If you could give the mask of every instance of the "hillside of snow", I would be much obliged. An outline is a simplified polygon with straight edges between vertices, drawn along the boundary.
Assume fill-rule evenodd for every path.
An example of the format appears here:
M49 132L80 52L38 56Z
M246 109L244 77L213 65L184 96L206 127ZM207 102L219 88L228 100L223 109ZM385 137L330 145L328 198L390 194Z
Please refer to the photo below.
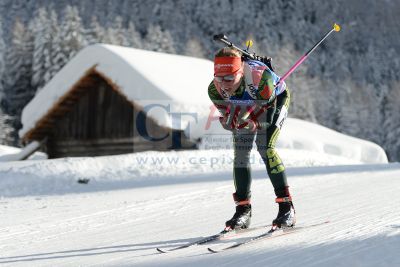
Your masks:
M13 165L9 170L20 169L21 174L14 182L2 183L0 188L8 187L10 191L23 190L25 196L0 198L1 219L0 224L0 266L205 266L379 266L399 266L398 252L400 248L400 213L398 205L400 198L397 192L400 185L400 164L392 164L332 166L316 167L288 167L288 174L297 214L298 226L307 225L329 220L329 224L280 237L258 242L250 246L219 254L208 254L207 246L218 247L232 243L235 239L229 239L168 254L157 254L156 247L171 248L220 231L225 221L233 215L234 205L230 195L233 191L231 171L211 172L177 178L173 177L151 178L133 182L115 179L108 181L91 180L88 184L79 184L75 182L79 176L65 170L53 177L47 176L47 170L56 165L50 161L44 161L36 168L37 174L29 173L29 167ZM269 224L277 213L277 206L274 202L273 190L263 169L253 171L253 227ZM57 188L57 182L64 186L52 195L42 194L46 187ZM85 172L96 172L95 164ZM118 174L120 166L115 166L114 173ZM1 173L5 174L3 165Z
M0 164L0 196L7 197L37 194L63 194L83 189L75 181L82 180L90 180L90 185L82 190L107 190L111 188L122 188L129 186L141 185L152 180L161 181L167 183L172 180L185 181L190 176L201 175L205 173L215 173L232 171L233 164L232 135L214 122L211 128L205 132L198 151L145 152L113 156L77 158L66 158L51 160L35 160L23 162L10 162L6 164ZM290 118L286 122L277 145L286 167L326 166L371 163L387 163L387 158L383 149L376 144L342 134L319 125L304 121ZM263 171L265 167L257 151L253 148L250 161L253 170ZM15 154L7 154L13 151L18 153L19 149L1 146L4 155L0 155L0 159L12 159ZM35 153L40 156L33 155L32 159L40 159L41 154Z
M264 229L212 243L166 254L158 254L156 247L168 249L220 231L234 212L232 172L232 149L209 149L175 152L151 152L92 158L66 158L51 160L34 160L19 162L0 162L0 266L230 266L395 266L399 266L400 234L400 198L397 191L400 186L400 163L388 163L383 150L372 143L342 135L323 127L289 119L278 150L285 164L297 214L297 226L305 226L330 220L328 224L259 242L242 248L218 254L210 254L206 247L218 248L241 240ZM272 187L258 153L254 149L250 158L253 173L252 196L253 213L252 226L269 225L278 212ZM211 145L204 140L203 146Z

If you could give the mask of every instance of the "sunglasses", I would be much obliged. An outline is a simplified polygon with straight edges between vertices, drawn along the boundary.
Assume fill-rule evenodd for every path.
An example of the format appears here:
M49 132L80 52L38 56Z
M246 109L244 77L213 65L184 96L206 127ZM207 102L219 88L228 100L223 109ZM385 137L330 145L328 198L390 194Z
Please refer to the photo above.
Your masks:
M229 82L233 81L235 79L235 75L231 74L232 75L222 76L214 76L215 81L220 82L224 81Z
M215 81L220 82L224 81L229 82L233 82L231 81L235 80L236 74L240 72L241 69L239 67L239 69L232 73L232 74L224 76L216 76L214 73L214 77Z

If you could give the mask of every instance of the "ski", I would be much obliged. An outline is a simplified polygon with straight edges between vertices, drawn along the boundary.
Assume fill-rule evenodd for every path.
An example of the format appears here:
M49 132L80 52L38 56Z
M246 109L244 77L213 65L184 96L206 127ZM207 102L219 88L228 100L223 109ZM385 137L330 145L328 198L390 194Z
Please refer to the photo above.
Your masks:
M236 248L245 246L246 245L251 244L257 241L285 235L296 232L300 230L306 229L322 225L329 223L329 221L325 221L325 222L318 223L316 224L303 226L287 228L281 229L272 227L269 231L253 237L242 242L239 242L230 246L219 249L207 248L209 252L216 253Z
M220 232L216 234L199 239L177 247L175 247L171 249L166 249L156 248L157 251L161 253L166 253L191 247L193 246L200 245L208 243L219 240L229 233L235 233L235 235L237 235L251 231L266 227L269 227L267 226L259 226L257 227L250 228L248 229L234 230L226 228Z

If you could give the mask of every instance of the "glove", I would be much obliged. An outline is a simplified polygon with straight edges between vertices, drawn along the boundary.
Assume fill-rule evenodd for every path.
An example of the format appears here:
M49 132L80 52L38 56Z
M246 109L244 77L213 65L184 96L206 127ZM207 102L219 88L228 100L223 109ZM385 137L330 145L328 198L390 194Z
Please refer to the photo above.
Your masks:
M256 120L252 120L250 119L237 126L236 130L242 132L247 133L253 133L257 130L267 130L271 125L271 123L267 122L260 122Z
M226 130L231 131L250 132L255 132L259 126L259 125L258 121L248 120L240 124L238 123L235 125L234 126L230 125L227 124L227 121L225 117L219 117L219 121L220 121L222 127Z
M236 129L240 131L244 131L252 133L256 131L258 129L260 129L260 125L258 121L255 121L250 119L242 123L237 125Z

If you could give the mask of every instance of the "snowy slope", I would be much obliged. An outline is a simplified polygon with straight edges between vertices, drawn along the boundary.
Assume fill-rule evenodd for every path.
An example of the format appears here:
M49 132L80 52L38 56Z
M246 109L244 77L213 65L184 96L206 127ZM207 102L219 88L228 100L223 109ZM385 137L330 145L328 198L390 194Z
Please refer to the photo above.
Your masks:
M236 266L400 266L400 261L397 255L400 248L400 198L397 192L400 185L400 163L361 164L365 162L388 162L379 155L381 148L369 142L342 136L337 133L316 125L308 125L294 120L286 126L289 132L296 132L297 138L290 138L290 133L284 138L279 150L286 166L297 212L299 226L330 220L330 224L262 242L230 252L209 255L204 245L173 253L164 255L156 254L155 247L169 248L220 231L226 221L233 213L234 207L231 195L234 190L232 180L232 150L208 150L173 152L151 152L95 158L71 158L17 162L0 162L0 266ZM254 150L250 160L253 172L253 226L269 224L277 213L272 187L258 155ZM234 241L229 238L212 245L220 246ZM88 184L76 183L80 178L89 180Z
M343 135L318 125L289 118L283 129L278 150L286 166L298 217L298 225L308 225L329 220L330 224L257 243L231 252L210 255L204 245L161 256L155 251L156 247L169 248L220 231L226 220L232 216L234 207L231 195L234 190L232 179L232 149L213 149L213 144L220 148L230 143L229 135L214 126L202 144L202 150L174 152L151 152L92 158L69 158L15 162L0 162L0 266L212 266L361 266L395 266L400 264L397 254L400 248L400 198L396 191L400 184L400 163L389 164L382 148L373 143ZM250 159L253 172L252 198L254 227L269 224L277 213L272 187L259 155L254 149ZM211 245L216 247L232 243L234 239L226 239ZM87 180L87 184L77 182Z
M168 184L172 181L181 182L191 182L191 179L203 179L194 177L207 173L224 173L232 170L233 155L231 150L220 150L214 151L157 152L148 152L124 155L93 158L68 158L44 161L35 161L0 163L0 196L7 197L50 194L61 194L88 191L98 191L129 187L143 186L154 182ZM285 160L286 167L303 166L324 166L338 164L360 164L360 162L338 157L301 150L281 150L281 155ZM251 158L251 163L253 170L265 170L262 161L257 152L253 151ZM89 179L91 182L89 187L82 187L75 182L79 179Z
M0 266L216 266L390 266L399 266L398 252L400 248L400 213L398 205L400 198L397 192L400 185L400 164L383 164L374 166L370 165L289 168L289 178L295 201L299 226L330 220L327 225L258 243L235 251L218 254L208 254L205 245L165 255L155 253L155 247L172 247L221 230L224 221L234 213L231 195L233 189L230 172L211 173L190 177L184 180L151 180L141 184L127 185L125 189L80 193L76 187L65 195L37 196L32 188L32 195L18 198L1 198L0 203L1 215L0 226ZM265 171L254 171L253 194L253 226L270 223L277 211L270 183L265 177ZM95 186L90 183L81 187ZM41 177L30 177L37 180Z

